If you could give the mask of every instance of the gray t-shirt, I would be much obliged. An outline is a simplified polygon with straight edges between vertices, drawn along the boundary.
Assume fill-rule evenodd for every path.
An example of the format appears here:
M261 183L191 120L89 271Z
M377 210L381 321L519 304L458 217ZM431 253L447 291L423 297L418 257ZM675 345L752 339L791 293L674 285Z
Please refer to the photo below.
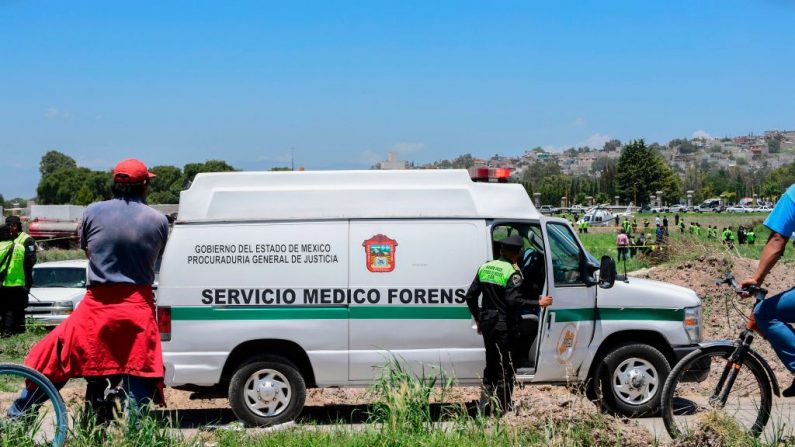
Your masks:
M167 217L142 202L118 198L89 205L84 212L80 236L81 249L87 250L89 261L88 284L122 283L129 284L151 285L155 278L154 265L164 248L167 240L169 227Z

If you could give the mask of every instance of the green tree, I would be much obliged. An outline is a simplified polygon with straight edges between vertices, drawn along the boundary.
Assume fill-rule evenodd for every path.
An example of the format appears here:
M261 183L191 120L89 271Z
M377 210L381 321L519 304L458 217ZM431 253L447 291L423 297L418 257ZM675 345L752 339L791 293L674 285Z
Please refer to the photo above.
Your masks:
M52 150L46 153L41 159L39 169L41 176L44 177L60 169L69 168L76 168L77 165L74 159L58 151Z
M82 167L67 168L59 169L41 178L37 189L38 201L42 204L87 204L94 201L108 199L111 195L110 187L112 175L108 172L95 171Z
M594 160L591 167L591 172L597 173L604 170L609 166L615 166L617 160L606 157L599 157Z
M148 203L155 204L175 204L179 202L179 194L185 182L183 178L183 173L178 167L166 165L154 166L149 170L157 176L150 182L149 193L147 199Z
M151 180L149 188L150 192L156 192L171 191L176 187L178 192L180 190L183 182L181 169L175 166L165 165L151 167L150 171L157 176Z
M465 154L452 160L452 168L457 169L468 169L474 166L474 157L470 154Z
M184 177L184 186L189 186L193 181L195 177L198 173L217 172L225 172L236 171L235 168L224 161L220 160L209 160L203 163L190 163L185 165L183 169Z
M77 192L72 203L85 206L95 201L95 197L91 189L87 184L83 184Z
M2 195L0 195L0 203L3 203L5 208L11 208L18 207L23 208L27 207L28 200L20 197L13 198L2 202Z
M618 193L625 201L632 201L637 204L645 203L649 200L649 196L654 194L659 190L663 191L664 199L671 202L678 200L681 195L681 181L674 173L659 153L646 146L643 139L638 139L625 146L619 159L617 166L616 184Z
M769 153L774 154L780 152L781 148L781 144L784 140L784 136L780 133L775 133L765 137L767 144Z
M91 171L87 168L67 167L56 170L41 178L37 190L38 202L41 204L64 204L71 203L77 195Z
M606 142L603 147L603 150L607 152L611 152L617 150L621 145L621 141L617 139L613 139Z
M148 204L175 204L179 203L179 195L171 191L161 191L157 192L153 192L148 194L147 199Z
M553 162L536 161L530 164L525 171L523 177L523 181L529 182L535 186L538 186L547 177L561 174L561 168L557 163Z

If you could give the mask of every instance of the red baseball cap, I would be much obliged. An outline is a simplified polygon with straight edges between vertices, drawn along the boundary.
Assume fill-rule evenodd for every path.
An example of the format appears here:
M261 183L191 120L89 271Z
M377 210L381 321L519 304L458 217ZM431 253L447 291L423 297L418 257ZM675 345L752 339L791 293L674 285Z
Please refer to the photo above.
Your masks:
M140 161L136 159L127 159L119 162L115 167L113 173L114 181L120 183L140 183L155 177L156 175L148 171L147 167Z

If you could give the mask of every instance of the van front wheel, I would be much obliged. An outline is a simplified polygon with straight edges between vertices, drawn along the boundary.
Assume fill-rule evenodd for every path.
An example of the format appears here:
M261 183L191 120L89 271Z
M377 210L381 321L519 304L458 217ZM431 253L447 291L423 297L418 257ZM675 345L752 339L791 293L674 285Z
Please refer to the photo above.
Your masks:
M270 426L294 420L300 413L303 408L306 397L306 383L297 368L288 361L280 358L268 358L266 359L255 359L245 363L234 373L229 386L229 400L231 408L237 417L249 426Z
M657 349L647 344L626 344L618 347L605 357L599 371L598 383L601 389L600 394L607 409L625 416L632 417L653 415L659 413L662 389L671 369L666 357Z

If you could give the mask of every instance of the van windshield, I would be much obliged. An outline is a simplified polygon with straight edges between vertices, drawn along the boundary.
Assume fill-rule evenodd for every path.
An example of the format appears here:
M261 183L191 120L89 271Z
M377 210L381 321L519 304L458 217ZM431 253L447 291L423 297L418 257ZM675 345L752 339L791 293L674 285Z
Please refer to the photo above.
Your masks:
M33 282L32 287L37 288L86 288L86 268L44 268L33 268Z

